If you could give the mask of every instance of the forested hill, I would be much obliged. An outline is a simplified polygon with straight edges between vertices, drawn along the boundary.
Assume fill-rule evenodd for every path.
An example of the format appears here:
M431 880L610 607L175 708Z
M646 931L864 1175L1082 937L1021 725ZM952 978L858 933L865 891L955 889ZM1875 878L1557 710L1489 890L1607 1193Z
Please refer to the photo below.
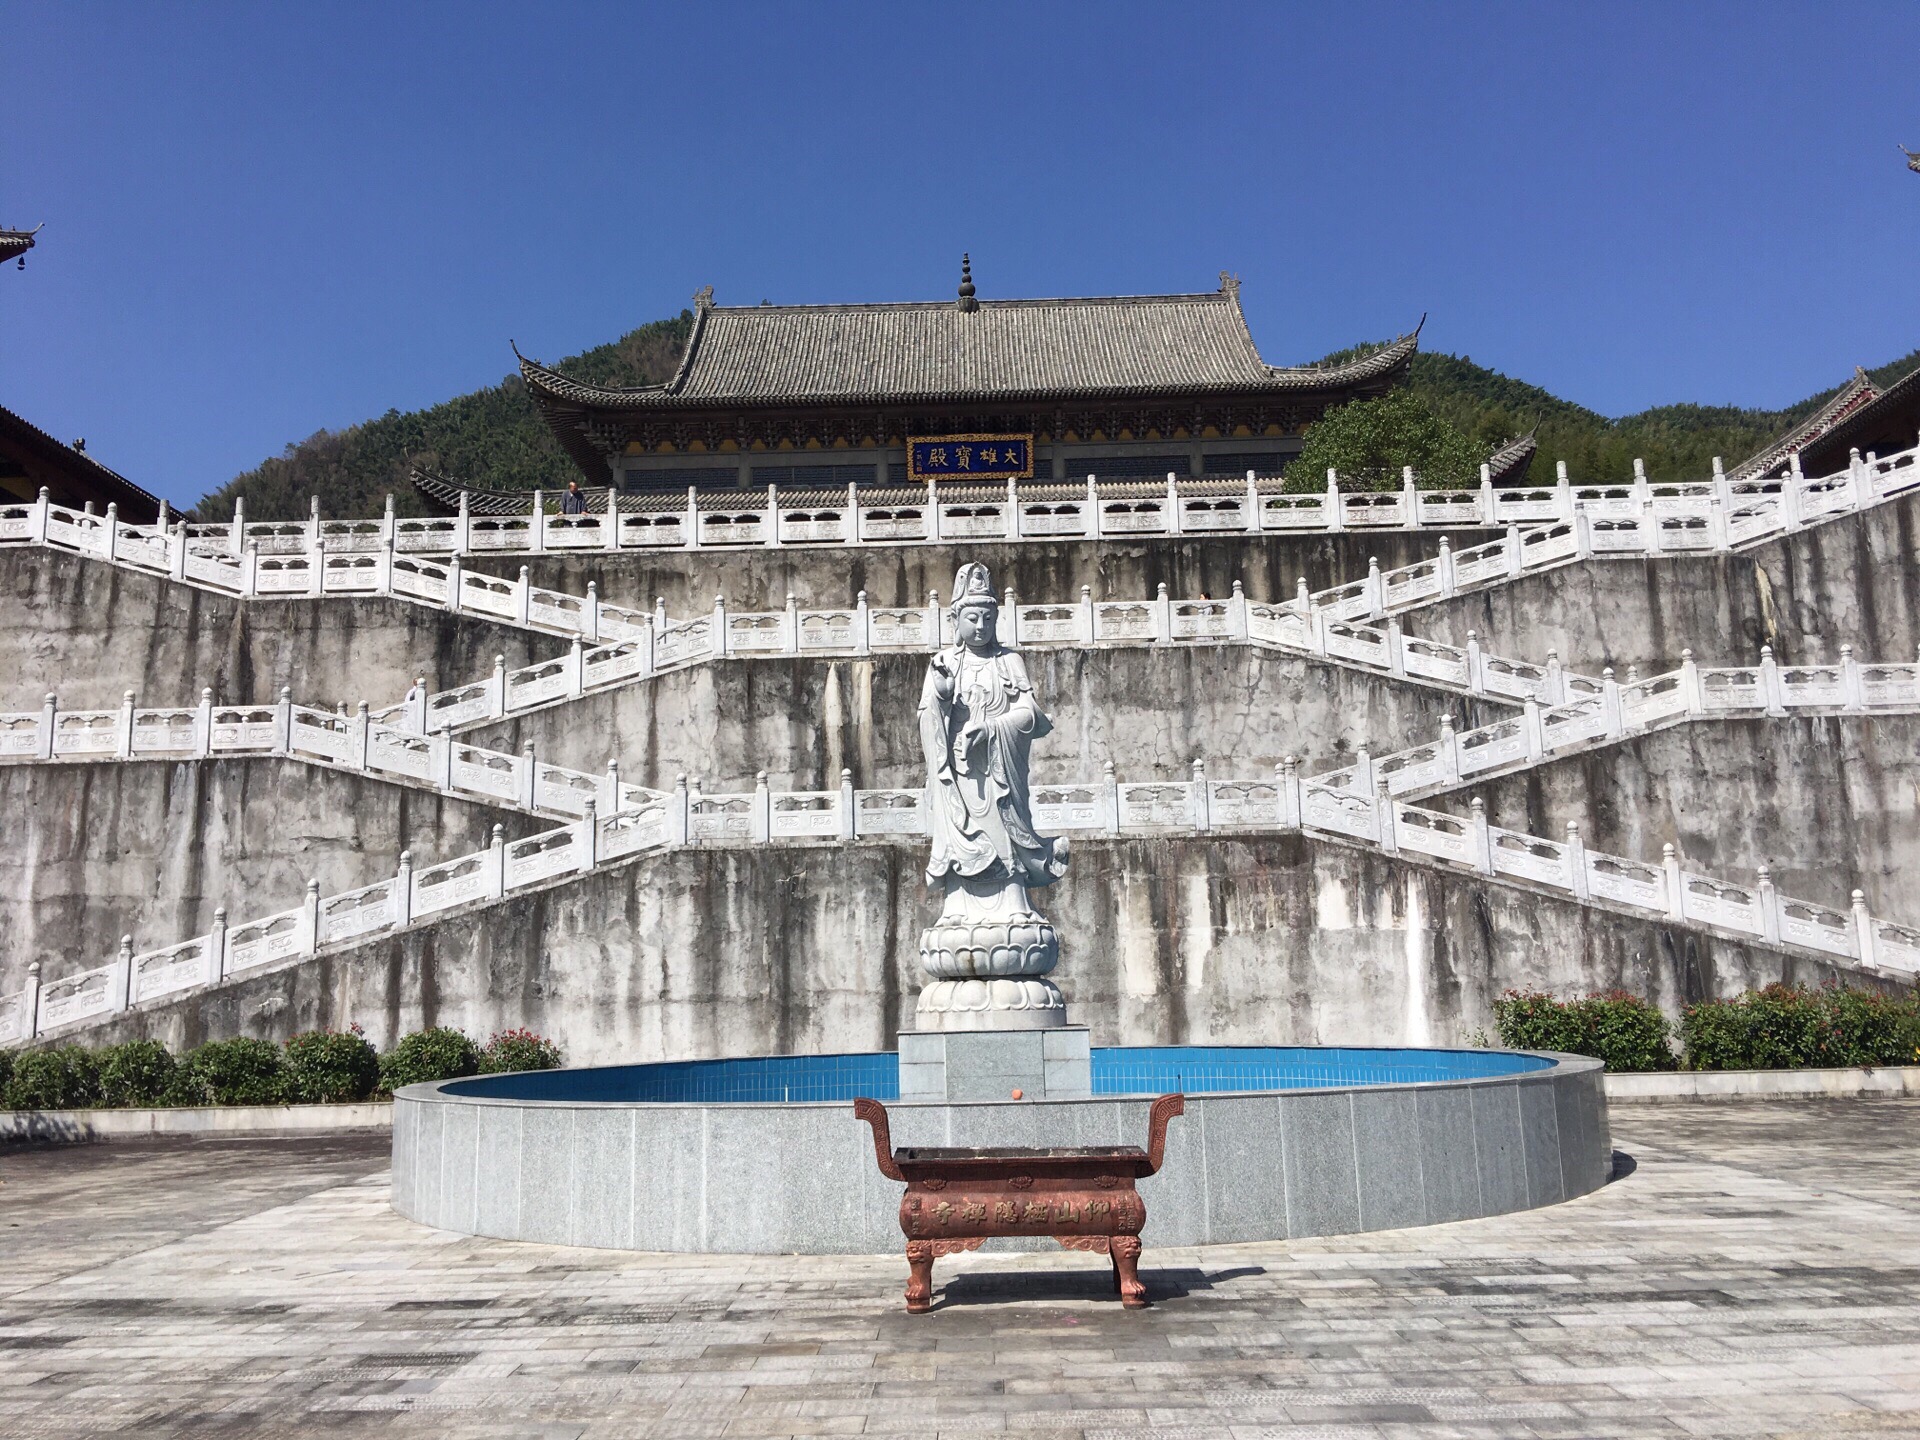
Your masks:
M471 485L510 489L559 488L579 473L550 435L516 374L499 384L419 411L393 412L341 431L321 431L202 498L195 510L205 519L229 517L235 497L245 495L249 519L302 518L316 494L326 515L340 517L377 515L391 491L402 514L419 514L422 508L406 478L410 462L446 473ZM1835 392L1830 389L1778 412L1678 403L1613 420L1462 357L1424 352L1413 359L1410 385L1437 413L1473 438L1493 445L1534 430L1540 443L1532 475L1550 481L1556 461L1564 460L1576 479L1611 479L1630 476L1633 458L1644 458L1653 479L1705 476L1716 453L1733 464L1789 428ZM559 362L558 369L592 383L622 387L659 382L670 376L684 348L693 317L682 315L642 326L616 341ZM1920 364L1920 350L1867 373L1881 387Z

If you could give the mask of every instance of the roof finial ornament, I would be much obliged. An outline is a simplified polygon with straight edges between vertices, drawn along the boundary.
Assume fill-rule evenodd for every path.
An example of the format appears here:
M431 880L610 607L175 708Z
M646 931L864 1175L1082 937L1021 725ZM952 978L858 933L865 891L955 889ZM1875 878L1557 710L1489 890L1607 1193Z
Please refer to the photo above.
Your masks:
M710 284L696 291L693 297L696 308L703 311L714 309L714 287Z
M1920 172L1920 154L1906 149L1902 144L1900 148L1907 159L1908 168L1913 171Z
M1220 294L1237 297L1240 287L1240 280L1238 276L1227 270L1219 271L1220 288Z
M963 252L962 274L956 306L962 312L972 312L978 309L975 287L970 273L970 255Z

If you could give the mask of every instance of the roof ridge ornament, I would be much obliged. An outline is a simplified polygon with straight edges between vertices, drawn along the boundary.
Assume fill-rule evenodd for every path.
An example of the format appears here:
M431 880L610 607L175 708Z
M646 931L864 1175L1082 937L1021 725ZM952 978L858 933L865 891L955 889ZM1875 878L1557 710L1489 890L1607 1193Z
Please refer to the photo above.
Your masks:
M1220 293L1227 296L1237 298L1241 284L1240 277L1227 270L1219 271Z
M970 273L970 255L963 252L962 276L958 290L956 308L961 311L970 313L978 310L975 287Z
M715 309L714 300L714 287L709 284L696 291L692 298L697 309L703 311Z

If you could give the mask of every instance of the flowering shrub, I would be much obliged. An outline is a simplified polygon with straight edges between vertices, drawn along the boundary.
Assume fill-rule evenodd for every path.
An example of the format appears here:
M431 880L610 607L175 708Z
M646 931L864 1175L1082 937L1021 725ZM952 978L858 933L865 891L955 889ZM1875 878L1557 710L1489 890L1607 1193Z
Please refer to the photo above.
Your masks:
M143 1038L108 1047L96 1052L98 1082L96 1103L108 1107L150 1107L162 1104L173 1082L177 1064L162 1042Z
M1703 1070L1838 1067L1920 1063L1920 996L1897 997L1829 984L1813 990L1776 983L1732 1000L1703 1002L1686 1008L1679 1026L1690 1069Z
M561 1051L556 1044L524 1027L494 1033L488 1041L481 1056L480 1069L481 1073L501 1073L556 1069L562 1064Z
M1499 1041L1510 1048L1557 1051L1599 1058L1615 1072L1675 1069L1676 1062L1668 1041L1670 1023L1657 1006L1638 996L1620 990L1592 994L1583 1000L1561 1001L1546 993L1509 990L1494 1005Z
M322 1030L297 1034L286 1042L285 1051L292 1099L298 1103L355 1103L367 1099L380 1084L379 1058L373 1046L365 1040L357 1024L344 1033Z
M164 1102L173 1105L275 1105L287 1103L289 1096L289 1075L282 1047L263 1039L237 1038L205 1043L183 1057L176 1068Z
M435 1027L406 1036L379 1060L380 1089L389 1093L406 1085L470 1076L480 1069L480 1052L471 1039L458 1029Z

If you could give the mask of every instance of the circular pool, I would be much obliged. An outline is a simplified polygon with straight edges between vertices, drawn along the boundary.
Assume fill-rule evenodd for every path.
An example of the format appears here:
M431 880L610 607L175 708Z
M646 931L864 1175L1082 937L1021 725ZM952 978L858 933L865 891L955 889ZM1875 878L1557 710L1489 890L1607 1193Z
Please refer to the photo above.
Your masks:
M441 1228L504 1238L638 1250L764 1253L871 1253L898 1249L900 1185L878 1174L866 1126L853 1117L850 1100L863 1095L889 1102L896 1145L1141 1145L1151 1097L1176 1090L1189 1096L1186 1116L1172 1123L1163 1170L1139 1184L1149 1214L1143 1240L1157 1246L1284 1238L1397 1228L1517 1211L1587 1193L1606 1181L1612 1159L1599 1062L1567 1055L1490 1050L1190 1046L1094 1048L1091 1099L901 1104L895 1053L704 1060L486 1076L405 1087L395 1095L393 1197L401 1214ZM994 1245L1035 1249L1046 1241L1004 1241Z

